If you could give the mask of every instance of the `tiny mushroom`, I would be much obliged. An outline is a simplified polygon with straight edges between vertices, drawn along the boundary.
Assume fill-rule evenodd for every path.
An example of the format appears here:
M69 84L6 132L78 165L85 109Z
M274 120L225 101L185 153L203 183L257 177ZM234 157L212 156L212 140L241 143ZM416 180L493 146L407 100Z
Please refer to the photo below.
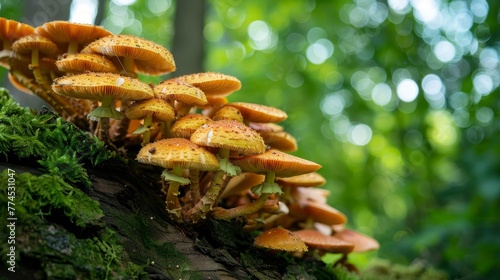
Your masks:
M142 125L133 133L136 134L143 134L143 140L142 144L144 145L150 143L150 133L152 129L153 122L168 122L174 119L175 115L174 108L167 101L157 98L152 98L144 100L135 102L125 111L125 115L130 119L143 119L144 121Z
M213 211L212 215L216 218L228 220L240 216L245 216L256 212L265 204L270 194L281 194L282 192L278 184L275 183L276 176L281 177L285 177L294 176L315 171L322 167L318 164L295 156L271 149L264 153L235 159L231 160L234 164L240 167L243 171L257 173L261 173L265 174L265 181L262 183L253 187L252 192L257 195L260 195L258 199L249 204L244 205L229 209L218 208Z
M218 160L212 153L184 138L169 138L150 143L142 147L137 156L137 160L142 163L159 166L165 168L162 174L162 180L170 182L168 189L166 198L167 210L171 213L172 217L176 219L180 218L180 212L181 206L178 197L180 185L186 185L190 183L190 179L182 177L183 169L205 171L214 171L219 169Z
M266 147L262 139L259 134L247 126L240 122L232 120L221 120L211 122L201 126L191 136L191 141L201 146L218 149L220 170L215 173L209 188L203 197L192 210L194 219L204 218L205 214L212 209L212 207L216 202L222 190L223 179L224 175L234 176L242 172L238 167L233 165L229 160L230 153L233 152L241 156L259 154L264 152Z
M254 242L254 246L267 249L284 251L295 252L306 252L308 249L305 243L293 232L281 227L276 227L262 232L259 236L255 238Z

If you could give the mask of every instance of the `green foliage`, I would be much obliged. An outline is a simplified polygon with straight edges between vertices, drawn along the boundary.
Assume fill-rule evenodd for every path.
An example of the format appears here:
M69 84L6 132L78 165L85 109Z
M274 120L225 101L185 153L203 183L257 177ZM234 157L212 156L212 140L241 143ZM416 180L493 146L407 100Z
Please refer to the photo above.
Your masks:
M16 205L16 216L20 219L26 221L50 216L54 212L61 212L68 218L70 222L81 228L92 225L100 225L103 214L99 207L98 202L90 198L80 190L75 188L63 181L61 177L55 175L45 174L38 176L27 173L17 173L14 175L16 187L15 196L13 199ZM2 215L7 213L6 209L8 198L5 192L0 196L3 210ZM6 169L0 175L1 182L7 182L10 175Z
M82 164L89 163L95 166L114 156L105 146L103 142L94 137L90 136L73 125L66 122L52 113L46 113L38 115L23 109L8 95L7 91L3 89L0 93L0 155L4 155L8 159L9 155L14 155L21 160L32 157L39 158L38 162L43 170L51 174L61 176L65 181L73 183L80 183L86 186L92 185Z

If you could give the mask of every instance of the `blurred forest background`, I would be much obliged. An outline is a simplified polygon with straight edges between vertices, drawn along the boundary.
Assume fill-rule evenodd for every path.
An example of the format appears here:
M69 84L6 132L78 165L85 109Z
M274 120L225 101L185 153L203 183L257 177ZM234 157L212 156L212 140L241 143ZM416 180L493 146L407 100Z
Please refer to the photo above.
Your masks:
M244 101L274 106L286 111L290 117L281 124L298 139L299 149L295 155L315 161L324 166L319 172L327 179L326 189L331 191L329 203L345 213L349 219L348 226L376 238L381 244L381 249L373 253L353 256L352 261L362 266L379 257L399 264L424 263L446 271L452 279L490 279L500 274L500 38L500 1L470 0L451 1L443 0L311 0L255 1L227 0L218 1L124 0L61 0L37 1L0 0L0 15L36 26L48 20L59 19L102 25L112 32L137 35L164 45L173 50L179 69L173 76L200 71L215 71L236 76L242 81L243 88L229 97L231 101ZM184 49L195 46L199 54L179 61ZM174 32L184 44L174 46ZM7 83L4 70L1 77L6 87ZM23 103L26 96L17 96Z

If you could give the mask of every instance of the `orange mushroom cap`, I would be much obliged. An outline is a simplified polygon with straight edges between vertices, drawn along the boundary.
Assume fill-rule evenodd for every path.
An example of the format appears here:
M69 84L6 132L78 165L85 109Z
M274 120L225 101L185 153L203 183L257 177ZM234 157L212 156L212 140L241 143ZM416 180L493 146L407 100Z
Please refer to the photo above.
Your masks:
M178 119L177 119L171 127L170 131L172 136L176 137L185 138L189 139L196 129L197 129L203 125L214 121L207 116L200 114L188 114Z
M235 77L228 75L219 73L209 72L203 72L201 73L197 73L180 76L175 78L176 80L180 80L187 83L197 87L201 89L206 95L226 96L241 88L241 82Z
M154 165L169 169L179 166L185 169L192 169L206 171L216 171L219 167L218 160L212 153L184 138L169 138L150 143L141 148L136 159L141 163Z
M161 122L166 121L173 120L175 116L175 112L173 107L167 102L161 99L155 98L150 98L142 101L138 101L133 104L126 110L125 115L130 119L144 119L148 114L152 114L152 120Z
M295 176L282 178L278 178L277 181L279 183L286 186L297 187L315 187L324 185L326 183L326 179L318 173L316 172L310 172L312 173L307 173Z
M353 251L354 247L354 244L345 241L332 236L323 235L322 233L313 229L305 229L293 232L310 248L314 248L323 251L333 253L340 253L347 254Z
M376 250L380 248L380 244L376 240L371 237L349 229L344 229L340 231L333 234L333 236L340 239L354 244L353 252L364 252L369 251Z
M44 37L37 35L31 34L33 35L28 35L21 38L15 41L12 45L12 50L18 53L22 54L31 53L33 49L38 49L40 53L48 55L56 55L59 51L57 45L48 39Z
M258 104L243 102L231 102L224 106L231 106L237 108L241 113L246 121L250 122L273 123L279 122L284 120L288 118L286 112L274 107Z
M157 85L153 88L155 95L159 98L167 100L174 100L185 104L194 105L203 105L207 104L207 99L203 91L198 88L183 82L170 80L167 80Z
M56 62L58 69L64 72L73 73L96 72L103 72L118 73L118 70L112 62L108 59L101 55L95 54L91 54L80 53L76 54L66 54L59 58Z
M254 245L258 247L276 250L297 252L304 252L308 250L306 244L294 233L286 229L282 228L272 228L261 233L254 241Z
M243 171L259 173L275 172L276 176L281 177L288 177L316 171L322 166L311 161L294 156L277 150L271 149L264 153L251 156L248 156L232 160L233 164L239 166Z
M8 42L9 45L21 37L33 34L35 28L27 24L22 23L12 20L0 17L0 38L2 42L4 41ZM0 50L4 48L2 47L0 43Z

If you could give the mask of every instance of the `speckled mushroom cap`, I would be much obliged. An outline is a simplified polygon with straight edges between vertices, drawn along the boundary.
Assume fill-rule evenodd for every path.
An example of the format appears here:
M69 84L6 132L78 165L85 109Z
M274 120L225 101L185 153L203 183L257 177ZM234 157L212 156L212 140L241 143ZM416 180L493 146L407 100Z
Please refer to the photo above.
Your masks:
M298 252L304 252L308 250L306 245L297 235L290 231L286 229L282 228L272 228L261 233L254 241L254 246L264 248L275 250L287 251Z
M231 102L224 106L231 106L237 108L241 113L246 121L251 122L270 123L274 123L279 122L284 120L288 118L286 112L274 107L259 104L243 102Z
M57 45L48 39L39 35L28 35L21 38L15 41L12 45L12 50L18 53L22 54L31 53L34 48L38 49L40 53L43 53L49 55L56 55L59 51Z
M201 146L216 148L226 148L233 152L237 152L240 156L260 154L265 151L266 147L261 137L257 132L240 122L232 120L221 120L219 121L215 121L202 126L195 131L191 136L191 141Z
M79 44L84 45L102 37L112 34L111 32L107 30L102 27L88 24L75 23L67 21L50 21L52 22L47 22L42 25L35 28L35 33L42 36L47 38L56 43L64 43L75 42Z
M98 72L103 72L118 73L118 70L112 62L108 59L102 55L94 54L76 53L78 54L66 54L59 58L56 62L57 67L61 71L71 73Z
M375 250L379 249L380 245L376 240L371 237L349 229L344 229L340 231L333 234L332 236L353 244L354 246L353 252L363 252Z
M145 145L139 152L136 159L141 163L154 165L169 169L174 168L174 166L178 166L184 169L192 169L204 171L214 171L219 169L218 159L210 152L186 139L182 138L167 138Z
M203 105L207 104L207 99L205 95L201 89L180 81L171 80L167 80L157 85L155 85L153 89L156 97L167 100L174 100L185 104L194 105Z
M0 17L0 36L1 42L7 41L8 45L20 38L34 33L35 28L27 24L22 23L12 20ZM4 49L1 43L0 45L0 49Z
M316 172L310 172L312 173L308 173L300 175L290 177L282 178L278 178L277 181L279 183L286 186L297 187L315 187L324 185L326 183L326 179L318 173Z
M281 177L288 177L316 171L322 166L311 161L294 156L277 150L272 149L261 154L244 157L232 160L232 163L240 167L244 171L249 172L260 173L275 172L276 176Z
M212 119L216 121L218 120L222 120L226 119L233 120L240 122L243 122L243 117L238 109L228 106L223 106L216 111L212 117Z
M197 87L201 89L207 96L216 95L221 97L229 95L234 92L241 88L241 82L235 77L228 75L220 73L210 72L203 72L201 73L197 73L180 76L175 78L176 80L180 80Z
M126 110L125 115L130 119L144 119L148 114L152 114L153 120L162 122L163 121L173 120L175 117L175 111L173 107L166 101L161 99L155 98L151 98L146 100L138 101L133 104Z
M209 123L213 122L213 120L206 116L201 114L188 114L176 120L172 126L170 131L172 136L177 137L190 139L191 135L199 128L203 125Z
M323 251L333 253L340 253L347 254L353 251L354 247L354 244L345 241L332 236L327 236L316 230L312 229L304 229L293 232L310 248L314 248Z
M145 74L158 75L166 74L176 70L174 59L171 53L164 47L154 42L132 35L111 35L109 36L103 37L87 45L81 52L86 53L96 53L109 56L116 56L133 58L137 71Z
M104 96L111 96L116 99L135 100L139 100L151 98L153 97L153 91L149 85L139 80L110 73L99 73L92 72L80 74L60 77L55 79L52 85L52 88L56 93L79 99L99 100Z

